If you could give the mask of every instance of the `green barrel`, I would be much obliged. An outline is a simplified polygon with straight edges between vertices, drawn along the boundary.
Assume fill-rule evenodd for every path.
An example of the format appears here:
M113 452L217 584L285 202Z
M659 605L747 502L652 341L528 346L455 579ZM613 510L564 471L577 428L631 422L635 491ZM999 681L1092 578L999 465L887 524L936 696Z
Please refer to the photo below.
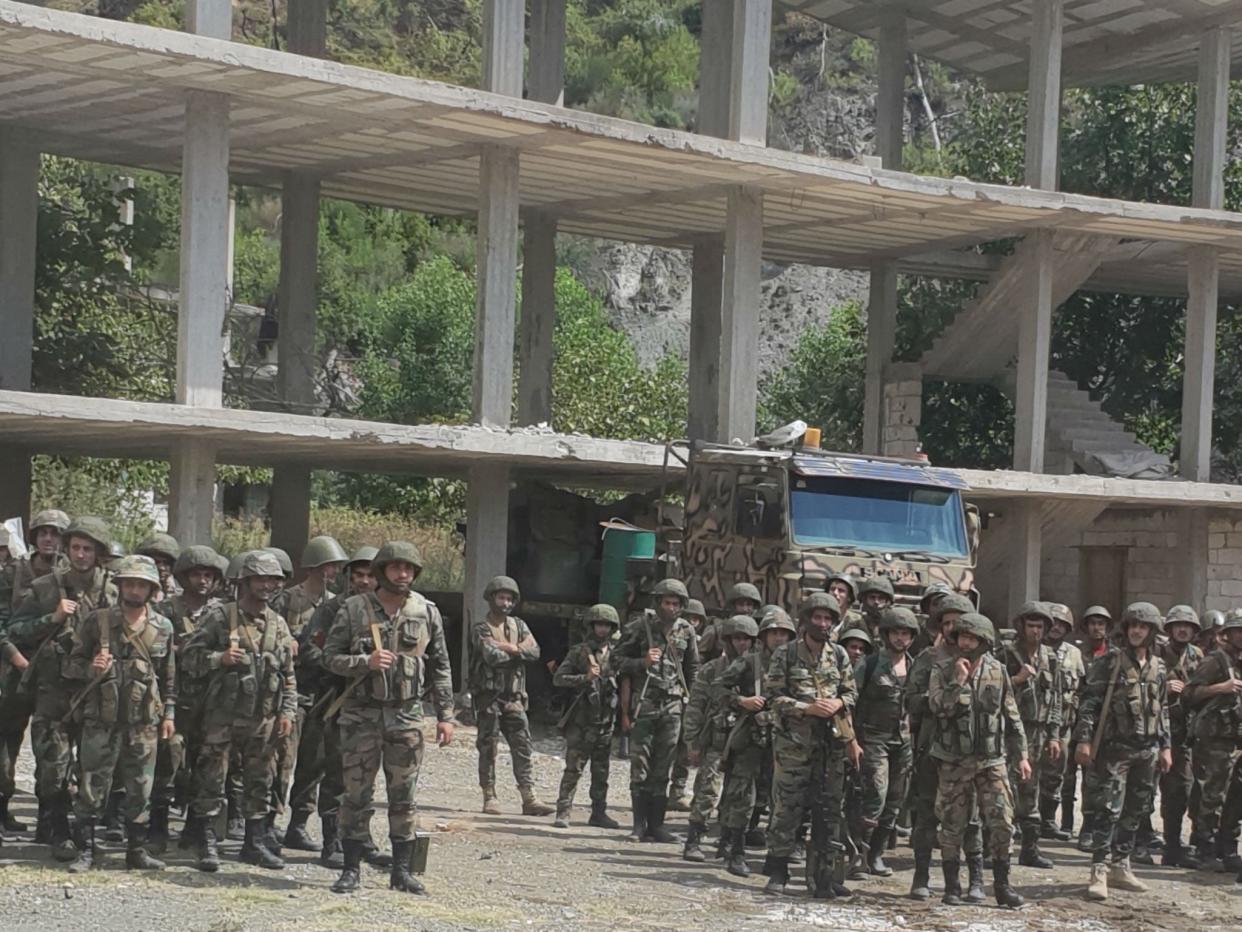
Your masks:
M634 558L655 558L656 534L651 531L612 524L605 526L603 533L603 553L600 574L599 601L614 606L623 617L626 610L627 588L627 560Z

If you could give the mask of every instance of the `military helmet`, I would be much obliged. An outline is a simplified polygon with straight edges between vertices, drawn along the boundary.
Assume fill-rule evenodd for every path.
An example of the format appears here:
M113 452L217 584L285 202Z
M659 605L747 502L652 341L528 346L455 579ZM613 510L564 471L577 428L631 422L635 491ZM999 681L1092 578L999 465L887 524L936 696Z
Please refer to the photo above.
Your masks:
M370 565L378 552L378 548L367 545L357 549L347 562L347 567L362 563Z
M996 642L996 633L992 621L980 613L976 612L968 612L956 621L954 632L955 636L964 633L973 635L980 640L985 642L990 646L994 646Z
M283 578L284 574L283 569L277 557L267 549L248 552L242 556L237 579L242 580L253 577L266 577Z
M1053 619L1047 603L1043 601L1031 600L1023 604L1014 619L1016 629L1017 622L1024 621L1028 618L1037 619L1043 621L1046 627L1050 627Z
M1072 611L1067 604L1050 602L1047 605L1048 612L1053 622L1059 622L1065 625L1072 630L1074 626L1074 617Z
M159 557L175 564L181 550L180 546L173 536L164 533L156 533L146 539L136 548L133 553L154 558Z
M383 568L389 563L399 561L407 562L413 565L416 571L416 577L423 567L423 559L421 553L415 544L404 541L389 541L382 544L372 561L372 572L377 576L382 576Z
M597 623L607 623L615 629L620 628L620 621L618 613L612 605L604 603L598 603L587 609L583 616L584 624L591 625Z
M697 599L688 599L682 615L691 616L706 620L706 612L702 602Z
M1085 610L1080 619L1081 626L1085 628L1087 619L1093 616L1105 618L1111 624L1113 620L1111 613L1105 606L1099 605L1092 605Z
M929 612L929 603L938 596L942 596L953 592L952 588L943 581L937 580L926 586L920 598L919 603L920 610L925 614Z
M886 595L891 599L895 598L895 591L890 579L886 576L872 576L863 580L858 589L858 600L864 599L867 594L873 592L879 592Z
M903 606L894 606L884 610L880 617L879 624L879 630L882 635L894 630L905 629L916 635L920 632L920 626L912 611Z
M294 570L291 559L286 551L277 547L270 546L261 549L261 551L272 555L277 561L285 578L292 578Z
M239 580L242 565L245 558L254 551L243 551L230 558L225 574L225 578L231 582Z
M1170 608L1164 619L1164 626L1166 627L1174 623L1184 623L1192 625L1198 632L1202 630L1202 624L1196 611L1190 605L1180 604Z
M108 546L108 555L111 560L115 561L126 556L126 550L120 541L113 539Z
M1204 630L1210 630L1224 625L1227 619L1225 613L1218 610L1208 610L1202 617L1202 626Z
M483 595L485 600L490 601L498 592L508 592L513 596L515 601L520 601L521 596L519 587L515 580L509 576L497 575L490 580L485 587Z
M761 619L758 630L761 635L767 630L786 630L796 635L798 629L786 611L778 605L766 605L761 612Z
M344 549L336 539L328 535L320 535L311 538L304 547L300 564L303 569L311 569L334 563L347 563L349 558Z
M757 608L762 604L762 597L757 587L748 582L742 581L734 584L729 590L726 599L726 604L731 606L736 601L740 599L746 599L754 602Z
M1237 629L1242 629L1242 610L1238 609L1233 609L1225 616L1220 626L1220 630L1225 631Z
M98 556L102 558L108 551L112 542L112 536L105 522L97 517L86 516L71 520L61 535L67 541L70 537L77 536L93 541L99 550Z
M658 602L662 596L670 595L680 599L683 608L689 603L689 594L683 582L677 579L669 577L659 581L651 587L650 594L654 602Z
M873 647L873 642L868 632L862 628L858 627L851 627L842 632L837 639L838 643L843 645L846 640L861 640L865 645L865 649L869 652Z
M50 527L62 534L68 527L70 523L70 518L65 512L58 509L44 509L35 514L27 531L27 541L33 545L36 531L43 527Z
M193 545L183 549L178 556L174 564L173 574L179 581L193 569L199 567L211 569L223 576L227 569L221 570L219 555L210 547L202 545Z
M835 619L839 620L841 614L839 602L826 592L815 592L803 600L798 610L798 618L800 622L806 621L814 611L820 609L828 611Z
M1156 606L1148 602L1136 602L1128 605L1123 614L1120 623L1123 628L1133 623L1140 623L1147 624L1153 627L1155 633L1163 633L1163 617Z
M931 632L936 633L941 629L944 615L951 613L965 614L975 612L975 606L966 596L956 592L951 592L944 596L932 607L928 617L927 627Z
M840 582L848 588L851 602L856 598L857 590L857 584L851 575L845 572L836 572L829 576L825 584L826 591L833 582Z
M115 581L119 582L126 579L131 579L149 583L157 590L161 585L158 569L154 561L150 556L138 554L121 557L117 562L112 574Z
M718 628L720 637L728 639L733 636L743 635L753 638L757 638L759 631L758 625L752 616L741 614L735 614L719 622Z

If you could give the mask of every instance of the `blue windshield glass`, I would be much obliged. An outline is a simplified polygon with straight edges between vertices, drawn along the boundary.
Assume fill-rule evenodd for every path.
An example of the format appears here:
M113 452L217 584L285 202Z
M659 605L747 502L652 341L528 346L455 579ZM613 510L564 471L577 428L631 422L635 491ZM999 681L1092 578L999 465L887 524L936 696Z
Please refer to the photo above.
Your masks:
M962 505L957 490L898 483L850 479L793 476L792 480L791 505L793 535L796 543L805 546L839 546L881 552L920 551L946 557L967 557L968 553Z

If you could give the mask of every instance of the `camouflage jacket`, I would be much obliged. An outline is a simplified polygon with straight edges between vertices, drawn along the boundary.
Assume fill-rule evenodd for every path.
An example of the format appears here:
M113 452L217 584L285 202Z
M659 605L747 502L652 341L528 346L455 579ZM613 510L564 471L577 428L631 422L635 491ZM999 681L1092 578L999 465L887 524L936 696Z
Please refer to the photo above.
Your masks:
M946 644L931 646L916 657L910 667L905 684L907 713L909 717L915 756L922 756L929 752L936 733L936 722L928 704L928 694L932 669L934 665L954 655Z
M293 666L293 642L285 622L268 606L254 616L246 613L237 602L214 606L203 615L198 629L185 645L182 655L184 675L204 679L204 722L208 727L228 724L238 720L256 722L278 717L292 720L296 717L297 699ZM221 654L234 645L245 651L242 662L231 666L221 665Z
M1042 725L1047 735L1054 736L1059 733L1062 720L1063 695L1060 674L1056 662L1057 656L1053 649L1041 643L1033 655L1028 657L1025 645L1015 641L1004 648L1003 657L1021 718L1027 731L1034 725ZM1014 683L1013 679L1027 663L1037 671L1021 683Z
M35 580L43 576L58 571L65 573L71 570L67 558L59 552L50 563L40 557L36 566L33 555L13 560L6 569L7 587L9 591L8 604L2 608L14 613L29 592Z
M710 687L733 658L723 653L714 659L702 664L692 685L683 723L684 740L687 747L703 751L722 750L725 736L720 730L716 706L713 701Z
M174 638L174 648L177 660L177 698L179 707L184 710L199 706L199 701L207 685L203 678L190 676L185 668L184 650L191 637L198 629L203 619L209 611L222 604L220 600L210 596L201 608L193 610L186 604L184 594L179 594L159 603L159 610L172 623Z
M1232 657L1225 650L1217 648L1199 664L1182 695L1182 703L1190 712L1189 726L1194 739L1234 739L1242 748L1242 696L1227 694L1204 698L1202 688L1233 679L1242 679L1242 657Z
M1010 761L1015 762L1027 756L1026 737L1010 680L1003 664L990 655L984 655L965 684L958 684L955 676L956 654L937 661L931 668L927 702L929 712L934 717L936 728L931 753L936 760L952 762L973 760L978 767L990 767Z
M723 655L723 641L719 636L717 619L708 618L704 625L702 633L697 636L697 645L700 663L704 664Z
M1059 644L1056 649L1057 668L1060 678L1062 702L1061 709L1061 731L1072 731L1076 722L1080 695L1086 672L1082 652L1077 646L1066 639Z
M816 656L801 637L773 650L763 686L768 705L777 720L776 732L786 739L808 748L824 734L817 724L828 720L804 714L808 705L819 698L838 698L843 701L845 715L851 715L856 703L857 693L852 666L845 650L838 645L825 642ZM848 739L833 726L833 737L843 743Z
M1132 747L1156 745L1163 749L1171 746L1171 737L1167 696L1168 673L1163 660L1154 651L1149 651L1146 660L1140 664L1130 648L1110 647L1105 654L1094 659L1087 671L1074 739L1080 743L1091 743L1097 723L1103 714L1104 701L1111 681L1116 680L1107 715L1105 732L1101 743L1120 742Z
M24 653L30 664L22 676L23 688L34 693L36 714L59 720L69 711L69 690L63 678L64 665L72 648L74 633L81 622L95 610L117 604L117 591L107 571L97 568L92 575L90 583L79 591L67 574L58 570L34 581L16 610L8 626L8 637ZM70 598L78 603L78 612L61 622L54 621L54 612L62 598Z
M418 728L423 718L422 694L429 689L439 722L454 720L452 675L442 619L437 606L418 593L411 592L402 606L390 617L374 592L346 598L333 623L323 649L323 663L330 672L346 678L348 694L343 705L342 726L348 716L369 719L382 718L386 726ZM376 647L370 627L376 624L383 647L399 656L387 671L369 670L368 661Z
M311 594L306 587L304 582L284 590L280 614L284 617L292 635L298 639L318 608L326 602L332 600L332 593L325 587L323 593L317 597Z
M860 658L854 669L858 698L853 720L859 740L864 746L869 743L904 742L910 740L909 718L906 713L906 686L915 661L906 657L906 674L900 677L895 673L893 662L886 650Z
M297 636L299 647L295 664L299 693L320 698L327 692L341 688L344 684L343 679L330 673L324 664L323 648L326 644L328 634L347 597L343 595L334 597L321 603Z
M498 624L493 624L493 616L489 613L485 619L473 626L470 656L470 688L474 693L494 695L511 702L520 702L524 707L528 701L526 690L526 663L539 660L540 649L529 628L521 618L514 616L501 616ZM493 645L489 641L506 642L515 646L529 641L529 646L522 648L515 654L510 654Z
M553 678L554 687L574 689L573 708L568 721L585 728L611 729L616 717L618 702L618 687L611 656L613 648L611 639L602 643L590 638L572 647L556 671ZM592 679L587 676L593 658L600 674Z
M631 677L633 702L637 704L640 694L648 705L663 705L674 699L688 701L690 688L698 674L700 663L697 637L691 624L682 618L675 619L667 631L656 616L652 613L629 623L614 654L619 674ZM662 648L660 661L648 669L642 660L651 647Z
M740 701L745 698L763 695L763 678L771 663L771 654L760 644L747 653L730 661L709 687L710 698L715 707L734 716L730 729L724 736L724 754L727 756L750 745L766 746L770 743L772 715L767 709L756 713L748 713L741 708Z
M1193 643L1187 644L1181 652L1175 652L1171 643L1158 648L1158 653L1165 663L1170 680L1178 680L1186 684L1191 681L1194 673L1204 660L1204 653ZM1168 700L1171 738L1174 745L1183 746L1188 739L1189 715L1188 708L1183 702L1184 689L1182 694L1169 693Z
M95 612L78 627L64 675L86 691L79 707L83 720L92 725L107 726L122 724L134 726L154 726L163 719L174 720L176 704L176 670L173 624L149 606L137 632L129 631L121 608L115 607ZM114 660L102 676L90 667L95 657L105 645Z

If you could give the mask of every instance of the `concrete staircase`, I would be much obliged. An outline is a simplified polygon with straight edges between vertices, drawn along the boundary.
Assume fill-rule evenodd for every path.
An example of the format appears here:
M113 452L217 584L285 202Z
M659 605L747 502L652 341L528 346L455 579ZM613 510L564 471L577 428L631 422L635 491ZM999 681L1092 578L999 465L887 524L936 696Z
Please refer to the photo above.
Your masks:
M1049 372L1048 385L1047 427L1045 443L1045 471L1052 473L1073 473L1076 467L1087 473L1100 473L1098 465L1091 454L1130 454L1156 456L1154 452L1104 412L1100 405L1063 373L1054 370Z

